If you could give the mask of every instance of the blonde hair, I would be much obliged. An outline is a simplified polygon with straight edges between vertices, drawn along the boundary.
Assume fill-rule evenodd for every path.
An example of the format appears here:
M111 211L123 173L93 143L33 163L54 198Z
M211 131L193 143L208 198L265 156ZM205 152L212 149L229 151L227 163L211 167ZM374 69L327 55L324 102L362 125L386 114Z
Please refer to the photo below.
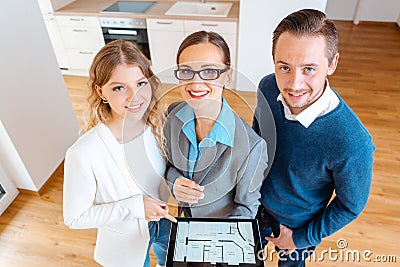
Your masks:
M105 45L96 55L90 68L87 102L87 109L84 118L84 124L81 130L82 134L90 130L100 122L107 123L111 118L111 109L108 103L104 103L96 91L96 85L100 87L104 86L110 79L116 67L122 65L134 65L139 67L151 85L152 91L152 97L148 108L144 115L146 119L146 125L150 126L158 142L159 149L163 152L164 142L162 131L163 127L164 115L161 108L158 103L158 89L161 81L156 77L151 69L149 61L143 53L131 42L123 40L115 40Z

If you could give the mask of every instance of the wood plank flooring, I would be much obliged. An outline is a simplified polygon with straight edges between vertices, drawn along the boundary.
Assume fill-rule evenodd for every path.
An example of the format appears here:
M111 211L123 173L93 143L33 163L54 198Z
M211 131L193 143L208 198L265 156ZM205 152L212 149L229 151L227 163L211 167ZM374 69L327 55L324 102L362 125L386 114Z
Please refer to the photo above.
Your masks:
M317 250L316 257L321 259L321 255L325 250L324 260L312 260L307 266L399 266L400 256L399 247L400 233L400 128L399 124L400 110L400 29L393 23L361 23L355 26L350 22L338 22L340 59L337 71L329 80L332 87L337 90L358 115L372 135L376 146L375 161L371 194L366 208L360 217L340 231L324 240ZM96 230L71 230L64 226L62 215L62 193L63 171L61 165L52 176L49 185L40 196L32 194L20 194L0 218L0 267L65 266L98 266L92 259ZM78 119L80 120L85 99L86 78L65 76L65 81ZM253 108L256 102L255 93L228 93L227 99L231 105L246 121L251 122ZM377 256L387 256L380 259L388 261L390 255L396 256L397 263L377 261ZM166 99L167 103L179 99L177 92L171 92ZM348 244L347 248L340 250L336 244L339 239L345 240ZM351 252L357 250L361 253L360 260L353 260ZM277 266L268 259L265 266ZM371 260L367 262L363 257L364 251ZM275 261L278 255L273 254ZM269 254L273 248L269 246Z

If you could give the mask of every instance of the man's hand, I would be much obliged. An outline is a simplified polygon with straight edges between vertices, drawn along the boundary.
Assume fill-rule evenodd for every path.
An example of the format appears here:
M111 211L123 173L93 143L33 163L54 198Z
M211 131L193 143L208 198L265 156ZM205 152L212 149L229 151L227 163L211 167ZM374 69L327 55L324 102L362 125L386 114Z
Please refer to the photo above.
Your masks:
M189 179L185 178L177 178L174 184L173 188L173 192L175 196L175 198L179 201L189 203L197 203L199 200L204 198L204 192L203 194L204 186L199 185L193 181Z
M265 239L272 243L279 248L283 250L286 250L286 254L290 254L292 252L296 249L296 247L293 240L293 231L285 226L284 225L280 225L280 234L277 238L271 237L265 237Z
M176 223L176 219L171 215L168 213L169 211L168 205L164 202L158 199L154 198L150 196L143 196L144 207L145 215L145 219L148 221L158 221L163 218L165 218L171 221Z

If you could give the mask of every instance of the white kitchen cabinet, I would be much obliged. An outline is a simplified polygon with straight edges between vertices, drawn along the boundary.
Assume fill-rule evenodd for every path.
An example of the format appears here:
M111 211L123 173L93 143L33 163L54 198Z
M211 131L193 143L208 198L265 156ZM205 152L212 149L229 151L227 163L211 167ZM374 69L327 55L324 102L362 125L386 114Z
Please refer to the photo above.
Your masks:
M61 36L59 30L54 14L52 3L50 0L38 0L39 5L45 25L46 25L47 32L53 48L60 69L69 69L69 64Z
M57 17L57 21L60 26L79 27L87 28L90 27L99 27L100 30L100 26L98 17L86 16L66 16L58 15Z
M183 20L155 19L147 19L147 25L150 53L153 71L158 75L163 82L176 83L176 80L173 75L173 67L176 66L176 55L180 44L183 40L185 36L183 24Z
M104 42L102 34L99 35L99 29L91 27L61 27L61 34L64 41L64 45L67 49L69 48L92 49L97 49L103 46Z
M62 69L66 69L70 68L68 58L64 47L63 40L60 33L57 23L54 17L55 16L53 16L48 19L44 20L50 40L52 44L53 49L55 53L58 64L61 70Z
M66 54L69 60L69 69L74 70L89 70L90 67L94 57L96 53L94 50L90 49L66 49Z
M237 22L216 21L202 20L180 20L158 19L147 19L147 25L151 57L153 68L156 74L161 74L161 78L163 82L168 82L177 83L176 79L173 76L173 69L176 64L176 56L179 46L185 37L194 32L202 30L209 31L213 31L219 33L225 40L229 46L231 53L231 61L234 68L236 65Z
M105 45L101 28L99 22L98 17L76 16L55 16L60 30L60 34L62 38L69 64L69 71L78 70L82 70L84 74L86 74L96 53Z

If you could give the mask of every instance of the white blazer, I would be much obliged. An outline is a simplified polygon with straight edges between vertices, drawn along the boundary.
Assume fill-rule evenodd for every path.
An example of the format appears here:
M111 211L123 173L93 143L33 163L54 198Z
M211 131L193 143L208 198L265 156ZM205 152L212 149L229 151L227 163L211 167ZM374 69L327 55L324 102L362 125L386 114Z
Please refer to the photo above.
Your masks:
M80 137L67 151L64 166L64 182L63 201L64 223L71 228L78 229L98 228L97 239L93 258L99 263L108 267L143 266L147 250L149 238L148 224L145 218L142 192L129 172L123 153L123 146L119 144L107 126L101 123Z

